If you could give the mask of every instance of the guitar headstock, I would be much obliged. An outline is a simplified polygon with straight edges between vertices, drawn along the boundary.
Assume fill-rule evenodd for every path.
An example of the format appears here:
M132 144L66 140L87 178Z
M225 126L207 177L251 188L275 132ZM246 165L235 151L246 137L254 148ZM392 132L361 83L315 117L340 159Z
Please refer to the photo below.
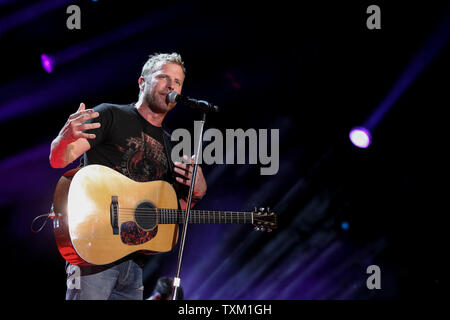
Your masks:
M255 226L255 230L258 231L263 231L271 232L273 228L274 229L277 228L277 217L276 213L269 208L256 208L256 206L253 212L253 225Z

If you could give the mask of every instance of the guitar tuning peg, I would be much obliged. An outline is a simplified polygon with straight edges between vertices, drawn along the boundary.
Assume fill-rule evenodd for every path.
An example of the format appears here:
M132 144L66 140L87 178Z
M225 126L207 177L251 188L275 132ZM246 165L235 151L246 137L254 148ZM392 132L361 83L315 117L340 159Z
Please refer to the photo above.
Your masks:
M264 232L266 229L263 227L261 227L259 231Z
M268 228L267 227L267 232L272 232L272 229Z
M265 208L263 207L261 207L260 210L261 212L265 212Z

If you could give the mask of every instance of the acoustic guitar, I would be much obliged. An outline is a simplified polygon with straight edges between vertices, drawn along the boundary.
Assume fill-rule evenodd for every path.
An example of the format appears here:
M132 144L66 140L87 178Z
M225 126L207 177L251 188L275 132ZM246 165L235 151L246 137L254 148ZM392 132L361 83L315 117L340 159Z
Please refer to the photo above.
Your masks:
M82 168L68 171L59 180L54 193L53 208L55 215L53 222L55 238L59 251L65 260L74 265L102 265L111 263L135 252L150 254L172 251L178 240L178 225L185 222L185 210L178 210L178 201L176 193L171 184L164 181L136 182L114 170L100 165L89 165ZM254 224L258 230L269 231L277 227L277 218L275 213L268 210L255 208L254 212L243 212L194 210L190 211L189 223L213 223Z

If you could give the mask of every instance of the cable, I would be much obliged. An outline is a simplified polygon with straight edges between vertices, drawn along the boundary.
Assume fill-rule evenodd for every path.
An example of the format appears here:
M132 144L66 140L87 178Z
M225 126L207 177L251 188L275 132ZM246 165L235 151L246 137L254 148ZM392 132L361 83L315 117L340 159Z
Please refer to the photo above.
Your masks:
M53 219L55 216L55 214L53 210L53 204L51 207L51 212L49 213L43 214L36 217L33 220L30 227L32 232L34 233L38 233L39 232L44 228L47 223L49 219ZM47 217L39 229L37 230L34 229L34 225L37 220L43 217Z

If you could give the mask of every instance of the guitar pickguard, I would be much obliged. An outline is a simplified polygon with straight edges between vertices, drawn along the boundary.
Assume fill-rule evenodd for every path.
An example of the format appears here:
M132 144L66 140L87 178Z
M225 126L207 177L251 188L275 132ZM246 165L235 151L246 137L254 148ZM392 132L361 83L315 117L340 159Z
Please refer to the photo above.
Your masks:
M140 229L134 221L128 221L121 224L120 229L120 236L123 243L129 245L137 245L145 243L151 240L156 235L158 230L158 225L151 230L147 231Z

